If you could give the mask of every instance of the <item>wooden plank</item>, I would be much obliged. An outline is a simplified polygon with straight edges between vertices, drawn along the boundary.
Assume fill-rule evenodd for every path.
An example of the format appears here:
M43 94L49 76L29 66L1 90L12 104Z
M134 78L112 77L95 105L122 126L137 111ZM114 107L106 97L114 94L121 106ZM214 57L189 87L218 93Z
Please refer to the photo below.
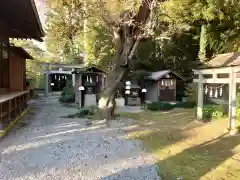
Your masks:
M0 111L1 115L3 114L2 108L2 104L0 104ZM1 121L0 122L1 123L3 118L2 117L2 116L0 118ZM0 127L0 129L1 129L1 128Z
M10 92L2 94L1 93L0 99L0 103L2 103L13 99L27 93L29 91L23 91L19 92Z

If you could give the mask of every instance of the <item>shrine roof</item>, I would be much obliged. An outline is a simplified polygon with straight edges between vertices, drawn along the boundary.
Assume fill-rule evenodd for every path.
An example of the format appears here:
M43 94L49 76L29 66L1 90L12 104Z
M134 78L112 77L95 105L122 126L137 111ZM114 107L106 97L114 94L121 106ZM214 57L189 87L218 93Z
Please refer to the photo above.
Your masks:
M215 57L205 64L209 67L222 67L235 66L240 65L240 52L232 52L230 53L219 54L215 56Z

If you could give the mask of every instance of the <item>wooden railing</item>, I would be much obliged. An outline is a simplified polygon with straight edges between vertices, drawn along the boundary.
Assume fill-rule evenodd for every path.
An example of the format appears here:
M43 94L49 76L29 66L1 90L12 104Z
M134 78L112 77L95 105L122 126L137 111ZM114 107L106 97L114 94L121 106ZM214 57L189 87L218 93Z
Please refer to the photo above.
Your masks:
M8 127L8 126L14 118L15 118L23 112L27 107L28 91L22 91L20 92L10 92L2 94L0 94L0 130L3 130Z

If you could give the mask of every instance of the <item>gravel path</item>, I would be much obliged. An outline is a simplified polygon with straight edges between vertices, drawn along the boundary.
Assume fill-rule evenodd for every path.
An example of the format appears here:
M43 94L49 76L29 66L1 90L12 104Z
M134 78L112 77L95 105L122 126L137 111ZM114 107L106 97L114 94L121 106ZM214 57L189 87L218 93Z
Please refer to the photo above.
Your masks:
M0 140L0 179L3 180L119 180L154 180L161 179L157 176L156 167L152 165L155 161L153 156L143 151L141 142L130 140L124 138L125 133L122 129L132 123L131 121L118 121L112 122L109 129L102 124L94 124L91 126L86 126L86 120L78 119L72 119L60 118L63 116L76 111L76 109L64 107L58 104L56 99L50 99L40 98L42 99L30 101L31 112L24 117L21 121L4 139Z

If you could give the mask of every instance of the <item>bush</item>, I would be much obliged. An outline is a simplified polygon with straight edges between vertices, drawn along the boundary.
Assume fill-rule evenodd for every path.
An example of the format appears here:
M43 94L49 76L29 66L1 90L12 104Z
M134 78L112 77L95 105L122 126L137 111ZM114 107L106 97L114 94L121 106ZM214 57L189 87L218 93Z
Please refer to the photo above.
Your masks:
M189 84L186 88L185 92L187 101L192 104L196 104L197 100L197 87L196 87L197 85L193 83L191 84Z
M91 107L83 108L79 109L79 111L77 113L68 115L67 117L70 118L74 118L76 117L83 118L90 115L94 115L98 113L98 107L96 106L89 106Z
M59 100L60 102L65 103L71 103L75 101L75 98L73 94L66 94L62 96L59 98Z
M147 108L152 111L165 110L170 110L172 108L171 104L166 105L168 104L160 102L159 102L153 102L147 105L149 106Z
M74 94L74 92L73 87L65 87L64 86L63 91L61 95L62 96L64 96L68 94Z
M80 111L76 113L76 117L84 117L88 115L89 115L90 111L90 109L88 108L83 108L79 110Z
M225 113L223 106L219 105L205 105L203 108L203 118L207 120L216 119L218 119L224 117L226 115L226 111Z
M148 104L147 108L152 111L156 111L161 110L165 111L170 110L176 108L193 108L195 105L195 103L184 102L173 104L171 104L167 102L153 102L149 104Z

